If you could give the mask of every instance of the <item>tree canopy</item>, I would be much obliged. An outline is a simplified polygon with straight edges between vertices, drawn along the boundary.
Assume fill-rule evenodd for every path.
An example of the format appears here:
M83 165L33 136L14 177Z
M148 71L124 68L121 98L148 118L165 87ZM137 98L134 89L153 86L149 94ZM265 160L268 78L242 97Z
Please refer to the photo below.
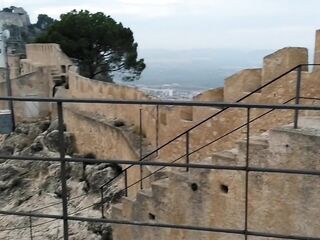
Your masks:
M55 21L54 19L45 14L39 14L38 16L37 23L33 25L39 29L43 30L47 30Z
M90 78L108 81L112 81L112 76L114 72L122 72L125 80L134 80L139 78L145 67L144 59L138 59L137 48L138 44L134 40L133 34L130 28L125 28L121 23L117 23L115 20L101 12L91 13L86 10L79 11L74 10L60 16L60 21L55 21L48 29L46 33L37 38L36 42L41 43L59 43L62 49L69 57L77 59L79 64L80 74Z

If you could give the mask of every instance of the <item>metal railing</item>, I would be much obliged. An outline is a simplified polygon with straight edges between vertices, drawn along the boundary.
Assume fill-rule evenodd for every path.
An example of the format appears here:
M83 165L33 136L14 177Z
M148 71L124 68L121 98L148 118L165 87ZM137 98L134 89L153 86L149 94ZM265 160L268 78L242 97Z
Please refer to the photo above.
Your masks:
M63 230L64 239L68 239L69 235L68 230L68 221L83 221L134 225L141 226L164 227L169 228L240 234L247 236L262 236L278 238L305 239L320 239L315 238L296 236L285 236L268 233L260 233L248 231L248 175L250 171L257 172L284 173L293 174L320 175L319 171L287 169L255 168L249 166L249 160L250 124L260 118L268 114L276 109L285 109L294 111L294 127L297 128L300 110L320 110L319 106L309 106L299 105L300 99L319 100L317 97L300 97L302 67L309 65L315 66L320 64L303 64L295 67L243 97L239 99L236 103L192 102L184 101L129 101L113 100L91 99L63 99L41 98L0 97L0 101L47 102L52 102L57 104L57 109L59 124L59 136L60 144L59 148L60 158L44 158L13 156L0 156L0 159L6 159L30 161L53 161L61 163L61 172L62 202L57 202L37 209L29 212L0 211L0 214L4 214L29 217L30 238L33 239L33 229L40 224L32 224L32 218L49 218L51 222L59 219L63 221ZM180 225L174 224L159 224L124 221L105 219L104 212L104 188L124 174L125 186L120 192L124 192L124 195L128 196L128 189L137 184L142 188L142 181L166 167L186 168L187 172L191 168L198 168L224 170L237 170L246 172L246 196L245 225L244 230L210 228L206 227ZM63 127L63 103L93 103L112 104L155 105L157 110L157 124L159 113L159 106L163 105L180 106L209 107L214 107L221 108L221 110L208 117L144 156L142 156L142 119L141 109L139 110L140 120L140 161L114 160L100 160L77 158L65 158ZM128 164L129 166L118 175L100 187L101 201L101 219L70 216L68 212L68 202L88 194L84 194L79 196L68 199L66 192L67 187L66 178L66 162L91 163L105 163ZM246 166L222 166L203 164L191 164L189 158L192 154L204 148L244 127L247 129L247 143ZM243 124L193 151L190 151L190 132L211 119L221 114L229 108L242 108L247 109L247 121ZM239 103L243 100L260 91L295 70L297 70L296 95L292 98L282 104L247 104ZM186 150L185 154L171 162L149 162L143 161L174 141L185 136L186 140ZM34 213L38 210L47 208L58 204L62 204L63 215L51 215ZM132 184L128 185L128 169L134 166L140 166L140 180ZM157 166L161 168L143 177L142 168L143 166ZM250 120L250 109L269 109L268 111ZM70 215L72 215L98 204L97 203L78 210ZM186 163L175 163L180 159L186 157ZM295 105L283 105L292 101L295 100ZM8 231L15 228L8 229L0 229L0 231ZM159 138L156 134L157 147ZM158 132L159 128L158 124L156 126Z
M277 173L320 176L320 171L316 170L286 169L274 168L254 167L249 165L250 135L250 124L255 120L250 117L251 109L283 110L299 111L301 110L320 111L320 106L314 105L280 104L256 104L234 103L198 102L174 101L127 101L113 100L91 99L63 99L41 98L0 97L0 101L47 102L52 102L57 104L57 110L59 122L60 158L31 157L17 156L0 156L0 159L8 159L26 161L47 161L60 162L61 174L60 178L62 187L61 202L55 204L62 204L62 215L36 213L36 210L28 211L10 211L0 210L0 215L10 215L20 217L29 217L30 238L33 239L33 230L37 225L32 223L32 218L49 219L50 221L59 220L63 220L63 238L66 240L69 238L69 221L80 221L119 224L134 226L141 226L202 231L216 233L221 233L243 235L247 238L249 236L255 236L270 237L282 239L320 239L319 237L306 236L286 235L275 233L269 233L250 231L248 224L248 205L250 200L248 197L249 172ZM246 122L242 127L246 127L246 164L243 166L228 166L209 164L204 164L165 162L132 161L126 160L111 160L78 158L65 158L64 137L63 103L91 103L142 105L168 105L212 107L245 109L247 113L246 116ZM151 166L181 168L210 169L220 170L241 171L246 173L245 178L245 224L243 229L230 229L179 224L171 224L151 222L141 222L126 220L117 220L105 218L103 215L99 218L76 216L74 214L94 205L89 206L71 213L68 212L68 203L71 199L67 198L66 165L67 162L82 163L84 162L94 164L94 163L125 164L137 166ZM5 229L0 229L0 231L8 231ZM49 206L45 206L40 209L44 209Z
M156 138L157 140L156 149L152 151L144 156L142 156L142 147L141 130L142 126L141 109L140 110L139 122L140 132L140 161L144 161L156 153L157 156L159 151L180 138L185 138L186 145L185 149L185 153L177 159L170 161L175 162L182 158L186 158L186 163L190 163L190 155L195 153L224 138L243 127L243 125L240 126L207 143L193 151L190 151L190 135L191 131L196 129L207 122L224 113L229 107L224 107L219 111L204 119L190 128L184 131L160 146L158 148L158 131L159 105L155 105L157 106L156 123ZM236 103L240 103L241 101L245 100L254 94L259 92L274 83L282 79L282 78L295 71L297 72L296 81L295 96L282 103L286 104L294 100L295 104L299 104L301 99L300 94L301 94L302 70L303 67L314 66L320 66L320 64L299 64L282 74L270 81L264 84L253 91L247 94L236 101ZM128 186L127 176L129 171L135 165L131 165L123 169L119 174L100 186L101 201L102 205L104 201L104 192L107 187L124 175L124 182L125 188L118 192L128 197L128 189L136 185L136 184L140 184L140 189L144 188L143 187L143 180L154 175L156 173L164 169L165 168L161 168L149 174L144 178L142 168L140 168L140 180ZM298 122L299 110L295 110L293 122L294 124L294 128L298 128ZM272 110L262 114L255 119L256 120L268 114L274 110ZM101 212L104 212L104 207L102 206ZM188 167L186 170L188 171Z

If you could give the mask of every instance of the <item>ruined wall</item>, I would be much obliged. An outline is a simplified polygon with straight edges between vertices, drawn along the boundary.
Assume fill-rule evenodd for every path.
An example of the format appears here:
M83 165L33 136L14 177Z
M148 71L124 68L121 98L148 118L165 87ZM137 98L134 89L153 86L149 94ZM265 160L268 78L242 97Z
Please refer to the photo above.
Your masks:
M262 84L266 83L271 80L291 69L299 64L307 64L308 62L308 50L305 48L292 47L288 47L279 50L269 55L264 58L262 76ZM309 68L305 65L302 69L305 71Z
M224 100L224 88L222 87L219 88L211 89L203 92L197 95L193 98L193 100L198 101L208 101L206 100L217 102L223 102Z
M64 118L68 131L73 133L76 139L76 148L77 152L84 155L92 152L96 157L100 159L123 160L138 160L139 156L136 150L130 141L121 130L111 125L103 119L74 110L71 106L64 107ZM135 182L140 176L140 168L138 167L132 167L128 173L128 183L129 185ZM130 189L130 193L134 193L138 191L139 185ZM122 165L123 169L128 165Z
M243 96L261 85L261 81L267 81L267 78L273 77L277 77L278 70L275 70L271 65L272 62L277 62L278 66L274 65L274 67L279 67L282 71L286 71L291 68L296 64L306 63L307 56L305 48L285 48L264 58L264 67L262 70L258 69L254 70L245 70L227 79L224 89L224 93L225 101L232 101ZM207 144L234 129L243 125L246 121L246 110L229 109L208 122L190 132L190 149L195 150ZM275 104L284 103L295 96L295 90L297 75L297 70L280 79L276 82L272 84L242 101L248 103L256 103ZM257 133L262 132L273 127L288 123L293 121L293 111L274 111L267 114L260 119L251 124L251 131ZM235 141L245 135L245 126L229 136L208 146L197 153L191 156L192 161L200 160L218 150L232 147ZM318 72L307 72L305 67L302 73L301 96L320 96L320 90L319 86L320 76ZM175 159L185 153L185 138L184 137L176 141L162 151L161 159ZM201 109L193 108L193 118L190 122L192 125L202 120L206 111L208 114L208 108ZM251 119L255 118L265 113L270 110L251 110ZM175 123L170 126L166 126L167 132L179 133L175 130ZM313 104L315 101L300 101L306 103ZM248 84L250 78L252 77L254 81ZM212 113L219 111L216 109L211 109ZM208 97L206 101L215 101ZM232 99L233 95L237 96Z
M49 93L49 85L48 87L49 80L49 76L48 72L46 68L39 69L39 71L20 76L17 78L11 79L12 89L12 96L31 97L47 97ZM48 103L30 102L16 102L14 104L15 112L15 116L17 121L24 120L32 120L41 118L49 116L50 111L50 107ZM1 89L5 89L5 83L1 83Z
M82 111L101 114L108 119L121 119L130 124L139 126L139 111L142 110L142 131L147 140L155 147L167 142L182 132L219 110L214 108L172 107L161 106L157 115L156 106L114 105L101 105L96 104L89 107L84 104L77 104L75 107ZM305 63L307 57L305 48L284 48L264 58L264 69L252 69L244 70L226 79L226 83L222 94L222 89L211 90L201 95L195 99L214 101L223 97L225 101L234 101L257 88L268 78L277 76L278 71L274 70L271 63L276 62L282 72L291 68L293 64ZM102 82L88 79L69 71L69 86L68 95L77 98L98 98L132 100L136 99L147 100L152 98L135 88ZM246 111L238 109L229 109L190 132L190 151L195 150L215 139L242 125L246 122ZM268 103L272 104L283 103L295 96L296 72L292 72L286 76L242 102ZM293 112L285 111L274 111L253 123L251 131L257 133L262 132L272 127L291 122L293 118ZM236 140L244 136L245 128L243 127L229 136L205 148L191 156L192 161L198 161L221 149L231 147ZM159 158L166 161L172 161L186 153L186 137L183 136L159 151ZM320 95L318 74L303 71L302 76L302 96L313 96ZM269 110L251 110L251 117L255 118Z
M150 143L153 149L167 142L192 126L220 110L216 108L200 108L186 107L154 106L110 104L73 104L72 109L94 115L98 114L107 120L120 120L131 126L135 127L135 131L139 134L140 118L141 112L142 134L145 140ZM202 101L233 101L281 74L297 64L306 63L308 58L306 48L284 48L264 58L263 69L250 69L244 70L226 79L224 88L210 90L199 95L196 99ZM209 145L190 157L191 161L199 161L209 156L216 151L232 147L234 143L245 135L245 126L222 140L210 145L211 141L246 123L246 110L236 109L229 109L189 133L190 140L189 151L192 152L207 144ZM79 98L96 98L122 100L149 100L153 98L136 88L125 86L89 79L81 76L71 68L67 73L69 80L69 89L65 91L64 97ZM282 103L295 96L296 72L292 72L286 76L261 91L254 94L242 102L269 103ZM52 66L58 66L60 59L65 64L71 63L60 51L56 44L33 44L27 46L27 60L21 62L24 66L22 71L32 71L33 67L39 72L39 61L43 59L43 63L51 66L46 68L48 72ZM270 113L257 121L251 124L251 133L259 133L276 126L291 122L293 118L293 112L285 111L279 111ZM186 154L186 134L159 151L159 159L166 161L173 161ZM303 79L301 96L320 96L319 74L315 71L307 72L305 67L302 75ZM268 110L251 110L251 118L255 118ZM51 81L47 80L49 84L46 94L50 97ZM79 141L89 141L83 137L88 135L79 135ZM101 150L96 149L96 155ZM179 161L186 161L183 157ZM85 131L90 132L91 127Z
M234 102L236 101L248 93L249 93L255 90L261 86L262 76L261 77L262 71L262 69L245 69L225 79L224 84L224 101L227 102Z
M320 30L317 30L316 33L315 49L314 56L314 63L316 64L320 64ZM315 68L318 69L319 69L319 67Z
M40 64L43 66L64 66L68 69L69 66L73 65L73 64L69 57L64 53L63 53L58 44L28 44L27 43L26 48L27 59L33 62L34 63Z
M69 106L64 109L68 131L72 132L77 137L76 146L79 153L83 154L90 153L94 153L97 158L104 159L106 158L118 160L124 159L137 160L138 158L138 154L130 144L131 144L121 131L116 128L112 126L102 119L91 115L87 115L86 113L76 111Z
M66 76L68 67L72 65L72 61L63 53L57 44L31 44L26 45L27 55L27 59L21 59L21 55L17 54L12 54L8 55L8 61L10 72L10 77L12 85L12 92L13 96L45 97L49 97L52 96L54 83L54 77L61 77L62 75ZM49 117L51 110L50 104L44 103L22 103L20 102L15 104L16 109L15 114L18 121L21 119L26 120L32 120L36 118ZM1 96L5 96L6 94L5 74L1 78L0 86ZM7 103L0 103L1 110L7 108Z
M137 132L140 125L140 113L141 111L142 134L145 138L154 148L165 143L192 126L220 110L216 108L195 108L191 107L149 106L102 104L73 104L74 109L94 114L98 113L109 120L119 119L130 125L136 126ZM205 101L225 101L232 102L257 88L270 79L276 77L297 64L306 63L308 58L306 48L284 48L264 58L263 69L246 69L226 79L224 88L209 90L197 96L194 100ZM64 96L75 98L96 98L126 100L148 100L152 98L136 88L89 79L81 76L72 69L67 72L69 83L69 88ZM190 149L195 150L242 124L246 121L246 113L242 110L227 110L222 114L207 122L200 127L190 132ZM21 72L39 71L39 64L48 65L48 71L56 70L51 67L59 67L62 62L65 66L72 62L63 54L57 44L32 44L27 46L27 59L21 61ZM273 103L282 103L295 95L295 89L296 73L293 72L259 92L255 93L243 102ZM259 123L254 123L252 131L261 132L277 124L286 123L292 121L292 112L279 114L271 113L263 118ZM201 159L222 148L230 147L232 143L243 136L244 131L240 130L229 137L205 148L192 156L194 160ZM185 137L181 137L159 152L159 158L170 161L185 154ZM310 95L314 96L319 93L318 74L303 71L302 95ZM254 117L265 112L265 110L254 110L251 115ZM45 93L50 95L53 80L49 80L49 90Z
M22 75L30 73L37 71L40 66L41 68L41 65L33 62L31 60L27 59L21 59L20 62L20 74Z
M190 225L202 227L233 229L245 229L246 186L245 171L214 170L204 169L192 169L188 172L173 169L167 173L167 178L153 182L151 188L140 191L136 198L130 197L122 199L121 204L112 208L112 219L119 220L127 220L150 223L160 223ZM258 232L287 235L305 236L305 239L318 237L320 233L320 223L318 219L320 212L320 191L318 187L320 180L318 176L310 176L295 174L249 172L248 177L249 190L248 195L248 229L252 232ZM268 135L260 136L251 136L249 148L249 166L254 167L313 170L318 170L320 166L318 161L320 136L317 129L310 129L319 127L319 118L314 118L304 122L304 127L296 130L289 127L283 127L271 130ZM236 235L220 233L144 227L121 225L113 225L113 240L142 239L176 239L227 240L244 239L244 235ZM232 157L223 157L224 155L216 155L206 162L212 164L245 166L246 157L246 142L244 138L239 144L233 146L238 151L233 151ZM256 240L263 238L250 236L249 239Z
M156 106L130 105L93 104L88 108L86 104L74 104L74 107L82 111L97 113L106 117L106 119L119 119L123 120L127 123L139 127L140 123L140 110L141 108L142 130L143 134L155 148L157 140L159 145L173 137L178 133L191 126L192 123L196 117L193 114L193 108L187 107L173 107L161 106L160 105L158 115L157 112ZM69 86L68 95L74 98L98 98L124 100L150 100L152 98L136 88L107 83L105 82L88 79L77 74L77 73L70 71L69 74Z

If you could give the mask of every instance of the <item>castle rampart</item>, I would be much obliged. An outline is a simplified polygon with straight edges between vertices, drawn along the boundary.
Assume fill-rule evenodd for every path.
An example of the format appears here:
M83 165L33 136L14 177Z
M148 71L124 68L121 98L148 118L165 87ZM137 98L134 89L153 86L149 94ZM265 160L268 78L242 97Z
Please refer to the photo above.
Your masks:
M88 149L87 142L98 142L94 133L101 131L98 126L94 131L94 124L88 124L89 119L79 116L84 112L88 115L98 114L107 121L121 120L139 134L140 116L141 110L142 134L146 141L150 143L153 149L171 139L190 127L219 110L214 108L171 107L162 106L157 110L157 106L111 105L96 104L88 106L87 104L72 104L73 113L66 114L65 122L75 131L79 151L83 153L95 150L97 155L104 153L102 158L113 158L112 152L103 150L104 145L98 145L93 149ZM100 98L128 100L149 100L153 98L136 88L89 79L79 75L72 66L72 61L62 52L57 44L32 44L27 46L27 59L19 62L16 58L12 60L13 76L20 68L20 74L24 74L13 80L13 95L18 96L52 96L53 88L53 76L61 74L67 77L69 89L57 92L57 96L76 98ZM196 100L207 101L221 101L232 102L244 96L255 89L299 64L307 64L308 54L305 48L290 48L282 49L265 57L262 69L246 69L226 79L224 88L209 90L195 97ZM229 109L222 114L207 122L200 127L190 132L190 144L191 150L196 149L246 122L246 110ZM283 103L295 96L295 90L297 75L297 71L288 74L276 82L247 98L242 102L267 103ZM274 127L291 122L293 118L292 112L282 111L271 113L253 124L251 129L252 133L260 133ZM216 151L232 147L235 141L244 137L245 132L240 129L225 139L203 149L190 157L191 161L198 161L208 157ZM309 72L307 67L302 67L302 81L301 96L320 96L319 75L317 71ZM160 151L158 158L167 161L171 161L185 154L185 138L180 138ZM17 118L27 119L35 114L26 113L26 106L17 106ZM50 106L37 106L38 111L32 111L42 116L52 110ZM253 110L251 114L252 119L268 110ZM74 129L75 121L84 125L81 132ZM137 155L129 154L124 157L137 159ZM102 131L107 131L107 127ZM15 69L14 65L18 65Z

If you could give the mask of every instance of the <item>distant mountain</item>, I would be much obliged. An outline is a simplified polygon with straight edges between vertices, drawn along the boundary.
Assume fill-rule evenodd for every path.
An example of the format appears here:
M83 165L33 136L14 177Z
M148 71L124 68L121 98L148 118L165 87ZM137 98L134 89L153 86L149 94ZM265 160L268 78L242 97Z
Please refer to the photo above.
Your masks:
M136 83L141 84L152 85L177 83L186 87L193 87L208 88L222 86L224 78L242 69L249 68L256 68L262 66L262 60L264 56L270 54L274 50L259 50L251 51L232 49L207 49L185 50L173 50L151 49L146 50L142 49L139 52L140 56L144 58L147 65L141 79Z

